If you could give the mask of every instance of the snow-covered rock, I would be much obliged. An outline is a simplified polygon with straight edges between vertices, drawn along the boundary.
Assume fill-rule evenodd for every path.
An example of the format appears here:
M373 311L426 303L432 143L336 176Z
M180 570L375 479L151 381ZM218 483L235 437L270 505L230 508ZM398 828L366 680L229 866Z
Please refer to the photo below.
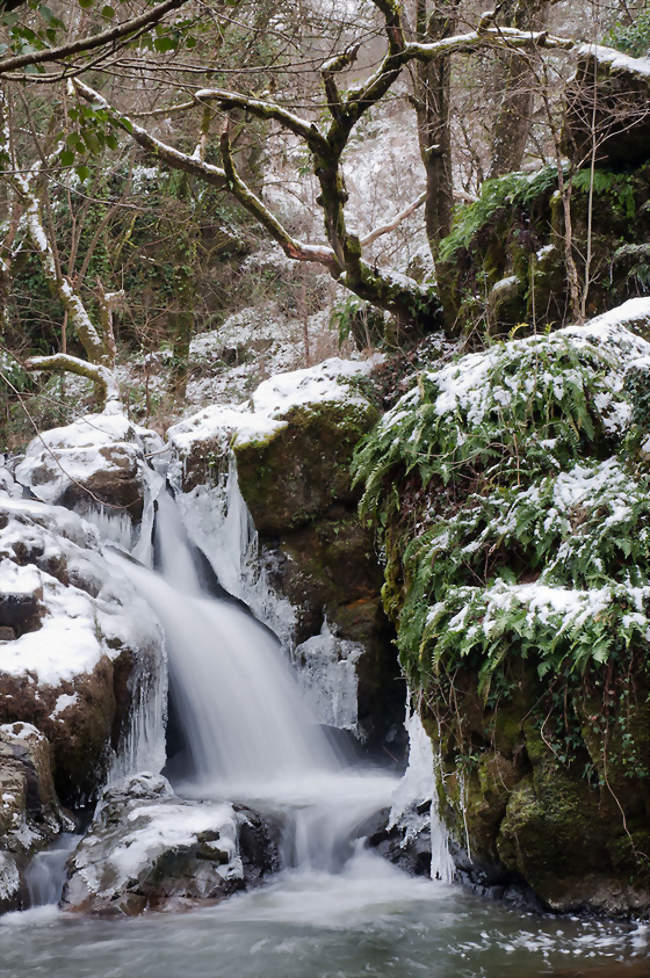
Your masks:
M25 457L16 468L15 477L20 484L29 488L37 498L47 503L64 505L85 514L101 508L103 503L112 515L126 514L133 520L138 520L142 514L150 473L145 459L159 452L164 444L155 432L137 426L123 415L89 414L66 426L41 433L28 444Z
M135 915L147 909L175 910L202 902L217 902L259 880L278 865L276 846L267 827L256 813L224 803L194 803L177 798L165 778L144 773L107 789L101 800L90 828L69 862L69 876L64 888L62 904L65 909L108 915L119 914Z
M70 830L73 826L71 819L61 808L57 798L52 776L52 760L50 744L42 733L29 723L0 724L0 838L3 849L19 855L41 848L62 830Z
M16 858L11 853L0 851L0 914L10 911L21 909L22 904L22 881Z
M164 761L162 719L146 712L147 702L155 702L160 713L166 683L161 632L152 612L102 554L97 529L66 509L0 495L0 686L0 721L9 724L21 721L35 725L49 740L53 749L53 771L59 795L69 804L94 794L116 754L127 751L134 761L161 766ZM145 723L133 708L137 702L144 707Z

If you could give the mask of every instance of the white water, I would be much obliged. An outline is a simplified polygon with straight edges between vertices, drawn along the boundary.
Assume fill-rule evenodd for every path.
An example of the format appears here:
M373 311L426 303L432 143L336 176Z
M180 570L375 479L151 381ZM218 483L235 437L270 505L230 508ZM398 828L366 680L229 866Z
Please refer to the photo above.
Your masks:
M55 840L49 848L37 854L31 861L25 873L25 881L29 892L30 904L32 908L52 905L56 905L60 899L66 875L65 864L68 856L79 840L79 836L72 833L62 833Z
M286 864L321 870L338 870L354 854L353 833L374 812L389 806L396 778L373 770L350 769L340 761L305 702L303 695L275 636L234 601L212 598L203 592L178 511L168 496L159 497L156 543L162 575L124 561L124 570L155 611L165 630L173 695L192 757L193 774L176 787L185 795L202 798L222 798L246 803L277 816L285 823L284 854Z

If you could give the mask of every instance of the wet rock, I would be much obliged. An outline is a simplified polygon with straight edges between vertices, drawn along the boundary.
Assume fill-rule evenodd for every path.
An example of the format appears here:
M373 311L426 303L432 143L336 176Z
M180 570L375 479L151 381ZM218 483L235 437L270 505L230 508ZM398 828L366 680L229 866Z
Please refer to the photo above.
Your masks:
M0 617L4 613L5 640L0 646L0 723L29 722L46 736L52 751L52 769L57 792L66 805L73 807L93 798L116 754L123 750L131 737L134 721L133 704L149 697L164 680L162 638L152 613L101 555L97 531L72 512L35 502L0 496L0 591L17 600L0 602ZM161 735L160 764L164 761Z
M30 724L17 722L0 726L0 836L2 847L0 854L0 913L23 908L26 904L26 890L23 874L30 856L35 852L47 846L55 836L74 827L73 819L59 804L52 777L52 755L50 745L42 733Z
M193 803L177 798L164 777L142 774L105 790L88 832L69 861L69 875L63 891L62 905L65 909L105 915L135 915L147 910L173 910L202 903L218 902L235 892L258 882L278 865L275 845L260 816L246 809L223 803Z
M369 846L377 851L381 856L411 875L429 877L431 873L431 853L430 802L424 802L415 814L419 817L419 822L416 830L408 829L402 824L391 824L390 809L385 809L377 814L363 826L363 834L367 835Z
M46 845L61 831L68 831L75 826L69 815L60 807L52 777L52 756L50 744L42 733L30 724L18 722L0 726L0 835L5 849L16 854L27 854Z

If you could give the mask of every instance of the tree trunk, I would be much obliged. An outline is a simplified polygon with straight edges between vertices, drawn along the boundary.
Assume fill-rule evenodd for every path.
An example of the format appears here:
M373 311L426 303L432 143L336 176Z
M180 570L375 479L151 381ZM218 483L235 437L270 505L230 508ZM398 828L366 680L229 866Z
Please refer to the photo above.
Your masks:
M492 129L491 161L487 178L495 178L516 170L521 167L529 135L534 105L534 78L529 59L535 55L517 54L499 54L499 68L497 72L497 86L500 98ZM547 22L548 10L551 0L509 0L505 8L508 26L522 30L541 31Z
M414 92L419 146L426 177L425 226L430 249L435 261L439 241L450 232L453 212L453 182L450 125L450 97L451 57L443 57L433 61L417 63L415 69ZM427 0L417 0L415 33L418 41L426 42L451 36L455 31L459 0L451 0L444 8L429 15Z

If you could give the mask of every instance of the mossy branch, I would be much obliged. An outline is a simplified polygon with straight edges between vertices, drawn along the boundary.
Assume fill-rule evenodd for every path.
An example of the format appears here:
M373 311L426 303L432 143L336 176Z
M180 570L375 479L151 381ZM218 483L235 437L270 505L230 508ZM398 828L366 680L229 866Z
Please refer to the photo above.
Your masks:
M333 250L325 245L312 245L302 243L293 238L280 222L246 184L237 173L232 155L227 124L221 135L220 145L228 189L271 235L289 257L295 260L322 263L337 277L341 271Z

